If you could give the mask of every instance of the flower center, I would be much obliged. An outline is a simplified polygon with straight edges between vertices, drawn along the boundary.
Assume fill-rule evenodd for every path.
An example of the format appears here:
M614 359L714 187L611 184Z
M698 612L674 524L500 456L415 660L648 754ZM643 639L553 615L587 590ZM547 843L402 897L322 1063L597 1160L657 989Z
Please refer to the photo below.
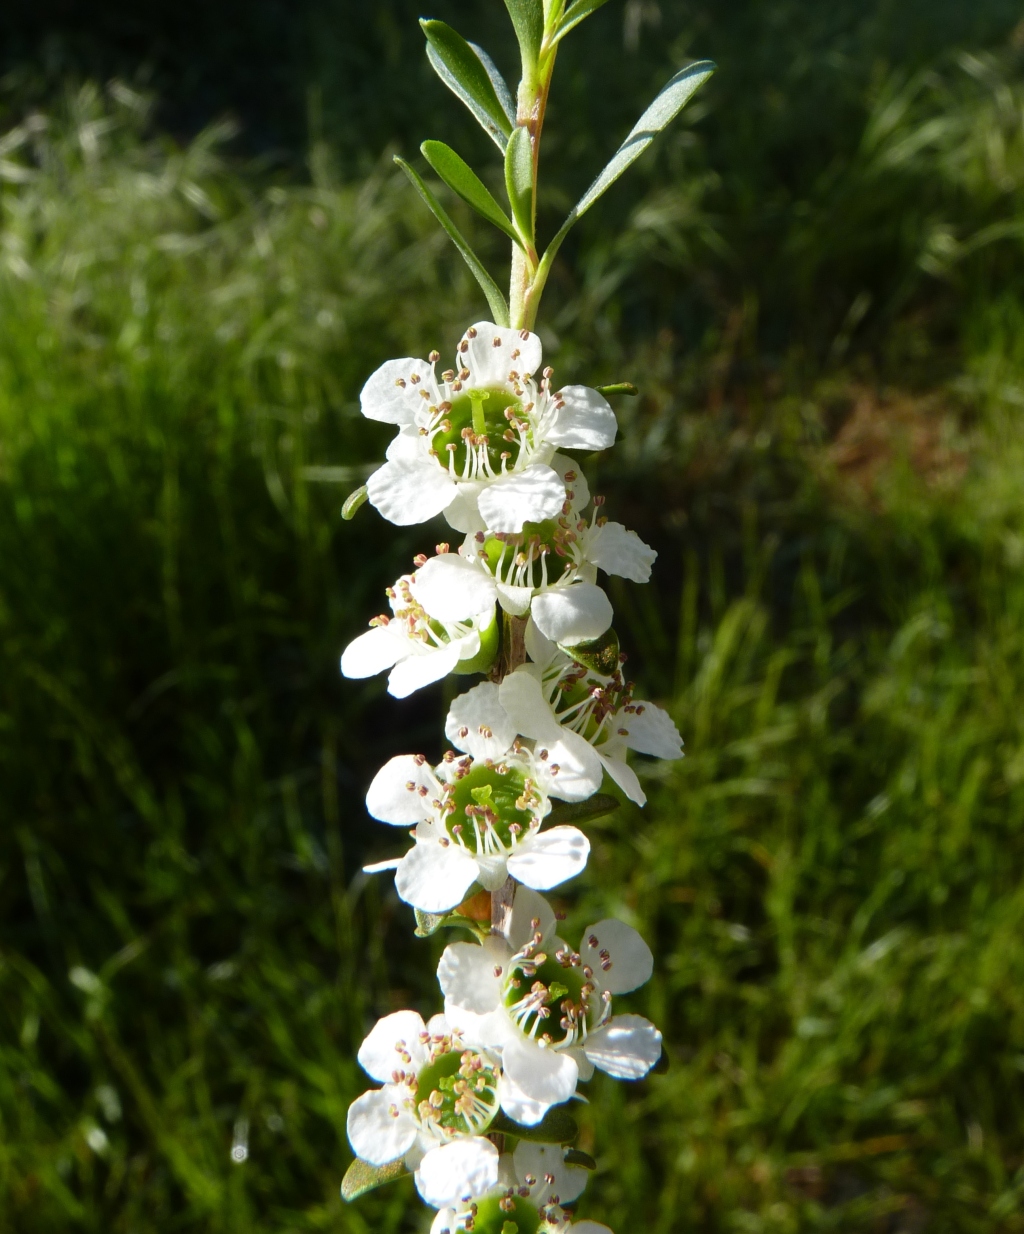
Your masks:
M466 1223L459 1225L461 1229L472 1230L472 1234L536 1234L541 1226L541 1216L536 1207L527 1200L511 1195L491 1197L478 1202L476 1210Z
M595 990L590 971L582 963L580 956L559 940L549 940L556 949L553 954L540 951L537 943L528 944L509 964L504 999L510 1014L524 1035L553 1045L573 1044L580 1038L585 1039L590 999Z
M531 437L529 415L521 400L504 388L480 388L466 391L438 408L440 417L430 445L442 465L453 470L457 478L471 480L515 468L522 447L529 445Z
M418 1074L415 1104L422 1123L432 1123L451 1133L482 1134L490 1124L498 1109L496 1073L482 1056L471 1051L449 1050L436 1055Z
M478 764L455 782L451 792L447 822L449 833L473 853L482 854L509 849L533 823L534 811L540 802L540 797L533 785L517 770L505 764L492 765Z

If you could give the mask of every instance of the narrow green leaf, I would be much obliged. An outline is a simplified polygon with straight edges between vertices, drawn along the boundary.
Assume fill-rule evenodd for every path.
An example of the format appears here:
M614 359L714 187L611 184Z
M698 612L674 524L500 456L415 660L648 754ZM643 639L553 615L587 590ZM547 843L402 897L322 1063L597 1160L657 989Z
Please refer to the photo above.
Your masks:
M442 21L421 19L420 23L428 42L428 57L435 70L447 86L462 100L499 147L504 151L512 125L493 82L489 71L471 45L451 27Z
M348 1168L341 1184L341 1195L344 1200L352 1202L367 1192L387 1183L397 1180L408 1172L401 1158L381 1166L375 1166L356 1158Z
M534 66L539 56L544 30L544 8L542 0L504 0L512 21L520 47L524 65Z
M621 804L618 799L608 794L599 793L582 802L562 802L553 807L547 818L548 825L568 823L576 824L607 815L618 809Z
M572 1143L578 1135L578 1127L574 1119L563 1106L557 1106L550 1109L541 1122L534 1126L521 1125L508 1117L503 1111L499 1111L490 1127L490 1132L497 1132L536 1142L565 1144Z
M637 386L632 383L625 382L595 387L596 390L603 395L623 394L629 396L636 396L639 392Z
M441 179L456 193L483 217L521 246L521 241L511 221L477 175L454 150L440 141L429 140L422 143L420 148L426 160Z
M565 1152L564 1160L567 1165L578 1165L592 1171L596 1169L597 1164L595 1159L589 1154L577 1148L570 1148Z
M578 24L608 1L606 0L574 0L566 9L551 40L551 45L555 45Z
M478 44L468 42L470 47L481 61L490 79L500 103L510 124L514 126L516 114L516 104L511 91L500 71L486 51Z
M573 209L545 252L537 282L542 287L554 257L572 226L649 146L654 139L675 117L696 91L712 74L717 67L712 61L698 61L682 70L671 79L640 118L614 156Z
M451 219L415 170L397 155L394 160L403 170L455 245L483 291L491 311L495 324L507 327L509 323L508 307L503 295Z
M505 154L505 168L506 186L513 217L522 235L531 243L533 238L533 159L532 144L528 128L519 125L512 132Z
M343 504L341 511L342 518L347 521L352 519L358 510L368 500L368 493L367 486L363 485L351 493Z

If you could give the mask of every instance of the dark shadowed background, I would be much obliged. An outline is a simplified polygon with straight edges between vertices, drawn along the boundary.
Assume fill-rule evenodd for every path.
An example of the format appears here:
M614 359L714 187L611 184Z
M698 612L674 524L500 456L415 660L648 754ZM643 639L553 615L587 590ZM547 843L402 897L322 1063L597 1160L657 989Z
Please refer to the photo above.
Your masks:
M599 1168L579 1211L618 1231L956 1233L1024 1230L1024 432L1024 24L1008 0L610 1L560 51L542 164L541 230L549 236L662 82L691 57L713 57L721 69L672 129L570 236L548 289L540 332L560 380L637 382L641 396L618 403L623 442L608 456L581 459L594 488L661 553L650 587L611 586L638 691L670 708L689 752L682 764L640 766L651 800L594 824L588 872L560 896L573 929L618 912L655 945L657 977L628 1003L663 1026L672 1069L637 1086L594 1082L580 1121ZM374 1018L403 1005L435 1011L438 940L418 941L388 879L361 876L360 862L393 854L393 834L366 819L361 797L376 768L394 752L440 753L440 722L454 682L396 704L380 682L343 682L338 653L383 604L382 589L445 529L392 529L367 508L346 525L338 510L390 436L357 414L360 384L384 358L450 348L485 308L474 283L389 159L443 137L499 188L494 149L428 69L412 3L20 3L0 10L0 1232L419 1231L424 1219L408 1181L344 1207L346 1106L366 1086L353 1053ZM512 34L500 0L433 6L513 72ZM502 282L506 252L453 203L452 209Z

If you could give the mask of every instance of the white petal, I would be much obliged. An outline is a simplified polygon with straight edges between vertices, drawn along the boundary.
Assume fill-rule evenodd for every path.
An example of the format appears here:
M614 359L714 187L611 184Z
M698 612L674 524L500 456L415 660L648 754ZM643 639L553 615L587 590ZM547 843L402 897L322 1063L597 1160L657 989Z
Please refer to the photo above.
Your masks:
M470 535L485 530L485 524L480 516L477 504L477 492L474 485L460 485L456 497L443 511L444 517L453 529Z
M402 862L402 858L396 858L365 865L361 868L363 873L371 874L381 872L396 870Z
M637 713L621 712L615 719L615 729L627 729L626 734L621 734L625 745L641 753L664 759L677 759L682 757L682 740L676 726L667 712L652 703L641 700L635 704Z
M539 928L544 939L554 934L556 923L554 912L546 900L534 890L524 887L518 887L514 898L512 917L508 938L509 945L513 951L519 951ZM535 927L533 921L538 923Z
M604 764L597 752L584 738L568 729L560 728L559 740L548 742L538 741L536 754L544 790L551 795L567 801L583 801L599 791L603 780Z
M445 1207L483 1195L497 1184L499 1156L497 1148L487 1139L476 1136L456 1139L431 1150L425 1155L415 1175L416 1187L422 1199L432 1207Z
M475 387L491 385L504 385L514 370L522 379L539 371L542 363L542 347L538 336L529 332L499 327L489 322L478 322L468 329L459 345L457 360L459 367L464 366L470 370L470 384Z
M566 1101L575 1093L578 1076L577 1063L566 1053L550 1048L543 1048L532 1040L520 1036L505 1045L502 1055L503 1068L510 1080L528 1096L537 1101L557 1104Z
M613 1016L608 1023L589 1036L584 1048L586 1055L595 1066L617 1079L641 1079L659 1059L662 1051L662 1034L651 1023L641 1017L633 1015Z
M350 642L341 656L341 671L344 676L351 679L367 678L392 667L396 662L410 653L410 641L396 628L387 625L373 627Z
M367 792L366 807L371 816L379 821L405 826L417 823L431 814L430 802L437 797L440 790L432 769L426 761L413 755L400 755L392 758L377 772Z
M482 491L478 499L479 510L489 529L496 532L519 533L526 521L538 522L558 516L565 502L565 488L562 479L547 465L535 462L521 472L511 474L491 484Z
M525 586L514 586L498 583L497 590L499 601L504 611L514 616L523 616L529 612L531 600L533 596L533 588Z
M624 757L618 757L612 754L605 754L602 749L598 753L602 764L612 778L632 802L640 806L646 805L646 796L634 771L628 765Z
M460 1007L449 999L445 1004L445 1016L453 1032L458 1032L463 1047L485 1052L496 1052L501 1050L512 1033L517 1031L511 1023L503 1006L485 1014L478 1014Z
M409 589L431 618L444 622L454 622L469 619L493 607L496 600L496 590L493 578L482 566L466 560L457 553L446 553L431 558L415 572Z
M550 588L534 598L531 608L531 615L538 629L551 641L569 645L597 638L610 627L613 617L612 606L604 591L596 585L580 581L567 586Z
M347 1125L348 1138L357 1156L373 1165L383 1165L402 1156L416 1139L417 1127L413 1118L400 1107L401 1091L394 1085L383 1089L366 1092L354 1101L348 1110ZM400 1110L397 1117L391 1114L392 1107Z
M591 562L609 574L617 575L639 583L646 583L650 580L652 566L658 553L648 546L635 532L616 522L609 522L601 526L596 526L585 536L586 556Z
M578 829L568 825L561 825L534 834L520 844L517 850L507 863L508 871L516 880L535 890L548 890L579 874L586 866L590 850L589 839Z
M465 894L477 877L477 864L473 857L458 845L451 842L446 848L438 840L417 840L401 862L396 872L395 887L401 899L425 912L440 913L454 908L465 898Z
M562 730L544 696L541 684L526 667L520 667L505 677L499 685L499 701L519 733L526 737L555 742L561 738Z
M370 476L367 483L369 501L383 517L394 524L404 526L424 522L442 512L456 496L456 486L447 473L424 452L421 462L407 461L388 461Z
M454 640L426 653L411 655L396 665L389 676L388 692L395 698L404 698L419 689L441 679L453 670L466 649L468 640ZM479 646L479 636L474 634L477 649Z
M499 1078L497 1094L501 1109L514 1121L525 1126L534 1126L541 1122L553 1103L530 1098L503 1072Z
M555 424L545 433L546 439L558 446L572 449L601 450L613 444L618 429L615 414L607 400L595 390L584 386L573 385L565 387L553 397L565 405L556 413Z
M364 385L360 397L361 412L367 418L392 424L410 424L415 421L417 413L429 403L420 396L420 391L426 389L431 395L431 401L438 401L433 365L419 359L404 358L388 361L374 372ZM411 381L414 375L419 381Z
M560 1145L538 1143L522 1140L517 1145L513 1154L516 1177L523 1183L528 1175L539 1180L531 1189L531 1201L539 1207L547 1206L556 1195L561 1205L570 1203L581 1195L587 1184L588 1172L585 1168L566 1165L564 1148ZM550 1176L553 1181L547 1182L545 1176Z
M501 966L508 956L508 949L503 940L490 938L482 945L467 943L450 944L442 954L437 971L438 980L446 1000L475 1014L487 1014L500 1004L502 985L500 976L495 976L495 966Z
M590 491L586 478L577 462L568 456L556 453L550 461L551 467L556 470L563 479L568 489L573 491L573 504L577 510L582 511L590 502Z
M559 650L556 645L545 637L537 628L531 619L527 624L524 640L529 657L537 665L543 669L560 657L568 663L568 659Z
M420 1038L425 1031L425 1026L421 1016L412 1010L403 1010L388 1015L379 1020L360 1046L357 1056L358 1061L371 1077L382 1082L390 1081L395 1070L417 1071L427 1059L427 1051Z
M604 1224L589 1220L583 1220L585 1221L572 1223L570 1227L571 1234L613 1234L612 1230Z
M500 703L498 685L485 681L457 697L448 712L445 727L446 738L458 749L468 753L476 760L491 759L497 761L508 751L518 733L518 729Z
M591 926L585 931L580 948L580 954L585 964L591 967L601 988L617 995L636 989L647 982L653 973L653 956L647 944L637 931L617 919L606 919ZM607 951L607 960L601 955Z
M457 1229L457 1210L452 1207L444 1207L436 1213L430 1228L429 1234L453 1234Z
M405 463L423 466L429 462L424 452L423 439L416 427L402 429L389 443L385 451L385 457L388 462Z

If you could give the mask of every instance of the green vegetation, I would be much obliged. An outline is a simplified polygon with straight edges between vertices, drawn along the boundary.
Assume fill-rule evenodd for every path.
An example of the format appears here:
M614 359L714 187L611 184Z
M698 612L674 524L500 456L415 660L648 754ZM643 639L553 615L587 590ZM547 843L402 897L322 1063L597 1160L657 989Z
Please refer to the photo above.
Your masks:
M547 339L560 379L637 383L641 397L616 400L626 441L611 460L584 460L593 485L661 554L652 586L614 588L618 627L643 692L670 706L688 745L683 764L648 769L649 808L592 819L588 879L564 898L572 930L616 910L655 943L657 978L629 1003L664 1026L672 1069L636 1087L608 1085L578 1116L599 1170L581 1211L625 1233L830 1231L974 1233L1024 1230L1024 862L1024 304L1024 81L1010 4L873 6L790 3L721 7L636 32L654 64L708 54L723 70L638 170L641 198L614 191L577 226L549 283ZM360 862L389 854L386 830L365 819L361 793L384 758L436 740L441 694L383 704L383 682L342 682L336 655L381 605L381 588L407 566L416 536L339 508L390 434L357 416L360 381L385 357L449 350L465 325L486 312L475 284L406 181L367 136L358 176L351 132L313 147L306 178L231 160L224 127L180 145L160 137L135 93L83 89L22 120L0 147L0 1232L414 1231L409 1180L344 1206L346 1105L365 1086L353 1055L368 1021L400 1004L436 1009L423 955L441 951L442 934L409 942L409 911ZM540 212L541 230L557 219L632 122L647 72L595 89L604 41L621 38L621 11L608 4L574 53L549 121L566 177ZM436 190L492 263L496 253L458 201ZM423 77L424 116L458 108ZM433 137L410 102L406 132ZM633 24L659 6L630 5Z

